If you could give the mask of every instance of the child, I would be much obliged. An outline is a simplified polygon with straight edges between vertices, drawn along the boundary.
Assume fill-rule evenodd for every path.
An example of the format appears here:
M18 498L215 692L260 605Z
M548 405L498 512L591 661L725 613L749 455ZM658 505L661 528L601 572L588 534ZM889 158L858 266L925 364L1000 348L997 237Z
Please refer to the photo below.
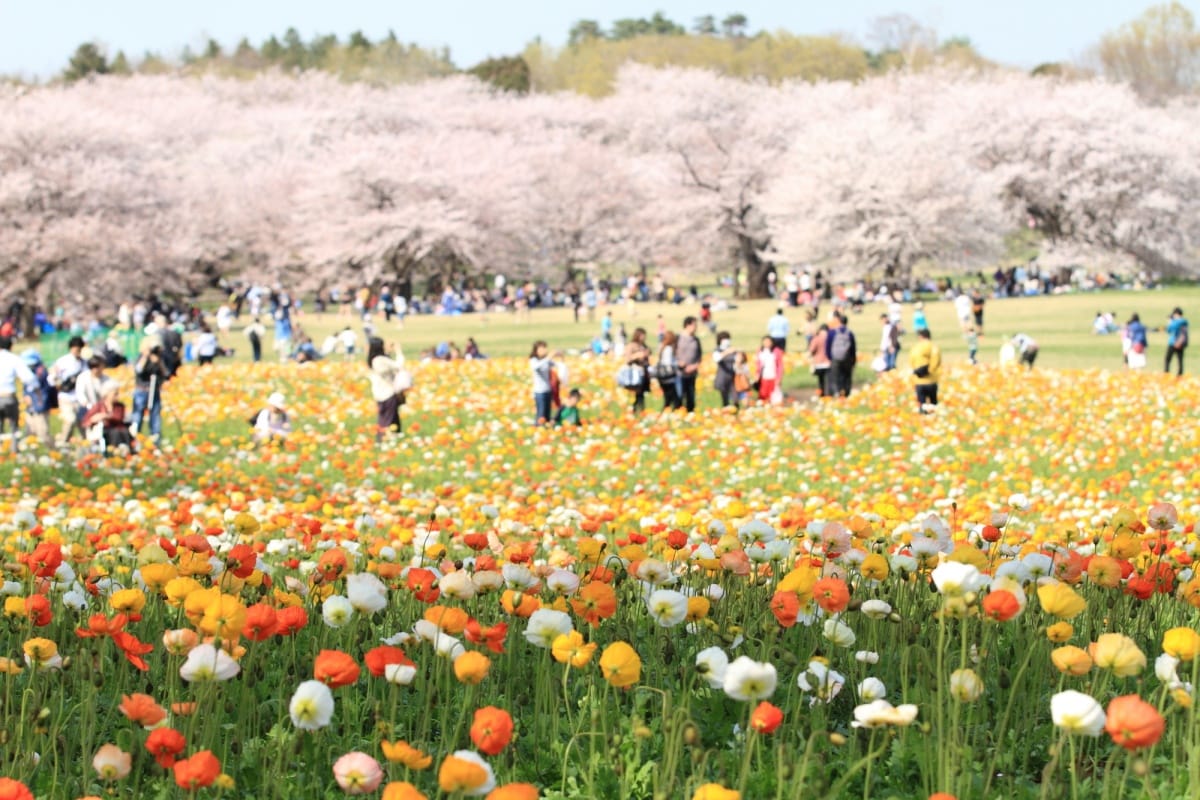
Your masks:
M927 321L922 301L915 304L913 330L918 333L923 330L930 330Z
M735 381L734 385L737 398L736 406L739 407L746 403L749 393L752 388L750 365L745 351L738 351L735 360Z
M291 429L282 393L274 392L268 398L267 407L254 416L252 421L255 439L259 441L268 441L274 439L282 440L286 438Z
M580 413L578 406L581 396L579 389L572 389L568 394L563 405L559 408L554 421L556 426L569 425L580 426L582 425Z
M977 365L978 337L976 329L973 324L968 324L966 328L965 339L967 344L969 361L972 365Z
M339 338L345 354L346 359L349 360L353 357L356 351L357 340L357 336L350 326L346 326L339 335Z

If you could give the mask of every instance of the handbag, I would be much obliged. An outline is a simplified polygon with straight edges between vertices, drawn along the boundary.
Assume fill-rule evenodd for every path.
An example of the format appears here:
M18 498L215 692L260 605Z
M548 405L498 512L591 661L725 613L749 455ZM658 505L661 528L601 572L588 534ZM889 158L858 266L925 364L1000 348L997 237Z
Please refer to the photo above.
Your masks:
M733 385L735 390L740 393L743 392L747 392L751 389L749 380L746 376L740 373L735 373Z
M675 379L678 375L678 370L676 366L672 364L667 364L659 363L653 369L654 373L654 377L661 381L670 381Z
M618 370L617 375L617 382L619 386L631 390L640 388L644 384L645 373L642 367L636 364L627 364Z
M393 388L396 393L403 393L412 388L413 384L411 373L404 369L397 370L393 382Z
M928 365L922 365L914 369L913 373L916 378L922 379L928 377L930 374L930 370Z

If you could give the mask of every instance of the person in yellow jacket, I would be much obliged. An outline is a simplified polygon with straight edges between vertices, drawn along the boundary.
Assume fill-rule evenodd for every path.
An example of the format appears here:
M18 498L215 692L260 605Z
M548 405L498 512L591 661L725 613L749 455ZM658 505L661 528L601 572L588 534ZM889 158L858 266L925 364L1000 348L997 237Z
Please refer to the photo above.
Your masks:
M938 405L938 383L942 361L940 348L932 342L929 329L922 329L917 332L918 340L909 353L909 361L915 380L916 396L920 413L928 413L928 407Z

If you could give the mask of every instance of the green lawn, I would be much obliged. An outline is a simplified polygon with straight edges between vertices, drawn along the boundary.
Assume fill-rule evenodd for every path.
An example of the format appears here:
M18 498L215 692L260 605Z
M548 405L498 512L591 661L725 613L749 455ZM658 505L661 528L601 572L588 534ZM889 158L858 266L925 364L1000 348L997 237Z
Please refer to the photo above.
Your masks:
M1150 366L1159 365L1165 346L1165 335L1153 330L1164 325L1171 308L1181 305L1186 311L1200 307L1200 287L1187 287L1135 292L1117 291L987 301L985 308L985 328L980 347L980 361L996 362L1001 344L1019 331L1034 337L1041 344L1038 366L1065 368L1118 368L1122 367L1119 335L1095 336L1090 331L1097 310L1115 311L1119 323L1136 311L1150 330ZM601 312L590 324L584 317L576 324L569 309L556 308L533 311L521 320L510 314L465 315L453 317L430 315L408 317L402 325L384 323L381 314L373 319L380 336L399 345L410 359L446 340L462 347L472 335L484 353L493 356L527 356L533 340L544 339L555 349L584 350L599 331ZM755 347L777 305L773 300L739 301L736 309L715 313L717 326L732 333L736 345ZM630 334L638 325L646 328L654 342L660 313L669 327L677 331L685 315L698 313L696 305L638 304L632 313L625 305L611 306L615 325L623 323ZM951 302L927 302L926 312L933 335L948 360L966 359L966 349ZM319 348L327 335L350 324L360 332L360 348L364 346L358 318L306 312L297 320ZM860 352L868 362L878 342L882 305L875 304L851 316L851 326L858 335ZM249 358L249 346L237 327L223 342L236 349L238 361ZM793 332L789 350L803 345L795 333L803 327L803 311L788 309ZM913 306L905 306L905 326L911 328ZM705 335L706 350L712 347L712 336ZM914 342L911 334L902 342L906 348ZM269 331L265 350L271 354ZM829 305L822 307L822 319L828 311Z

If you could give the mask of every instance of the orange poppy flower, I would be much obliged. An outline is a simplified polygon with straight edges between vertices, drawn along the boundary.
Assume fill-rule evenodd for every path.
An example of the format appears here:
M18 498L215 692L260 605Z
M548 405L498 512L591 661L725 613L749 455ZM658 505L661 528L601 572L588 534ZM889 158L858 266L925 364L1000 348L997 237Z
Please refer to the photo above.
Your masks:
M1165 726L1165 720L1155 707L1144 701L1137 695L1125 695L1112 700L1108 707L1105 729L1117 745L1131 751L1154 745L1162 736Z
M828 577L817 581L813 588L813 596L818 605L829 614L841 613L847 607L850 597L849 589L842 579L834 577Z
M471 619L465 627L465 635L467 640L475 644L483 644L491 651L498 654L504 652L504 643L506 638L508 627L507 623L502 622L486 628L482 627L477 620Z
M486 796L485 800L538 800L539 796L539 791L537 787L528 783L512 783L495 789Z
M609 618L617 611L617 600L615 591L612 586L604 582L592 581L583 586L578 593L578 597L571 600L571 606L575 614L583 619L592 626L598 626L601 620Z
M243 628L242 635L253 641L264 641L273 635L278 627L278 615L274 608L263 603L257 603L247 608L245 614L245 622Z
M422 568L414 568L409 570L406 582L406 586L416 599L421 602L430 603L436 602L441 592L436 586L437 575L430 570Z
M207 787L213 783L220 774L221 770L220 762L210 750L203 750L186 759L175 762L173 766L175 781L179 787L190 790Z
M373 648L364 655L364 661L370 673L376 677L382 677L385 673L387 666L392 664L413 665L414 663L409 659L401 648L384 645Z
M1015 595L1008 591L1000 589L990 592L983 600L981 604L983 615L988 618L998 622L1004 622L1014 617L1020 610L1020 605Z
M158 704L151 696L139 693L124 695L118 708L128 719L147 728L152 727L166 718L167 714L166 710Z
M426 610L423 616L425 620L434 623L444 632L453 635L461 634L469 620L469 615L461 609L442 606L434 606Z
M432 756L410 745L406 741L389 742L384 739L381 743L381 748L385 757L389 762L403 764L406 768L418 771L426 769L432 764Z
M164 727L156 729L150 733L145 743L146 750L151 753L158 764L165 769L173 768L178 756L182 754L186 746L186 740L182 733L172 728Z
M491 661L487 656L475 651L468 651L456 657L453 666L456 678L462 683L472 685L479 684L487 675L490 669Z
M494 756L501 752L511 741L513 730L513 721L508 712L492 706L488 706L475 711L472 725L470 729L470 737L480 751L488 755Z
M341 651L335 650L321 650L314 663L314 678L333 688L349 685L357 681L361 671L358 665L351 656Z
M277 633L287 636L295 634L308 625L308 614L304 608L297 606L290 606L277 611Z
M770 604L770 608L781 627L789 628L795 625L800 611L800 604L798 598L794 592L776 591L773 596Z

